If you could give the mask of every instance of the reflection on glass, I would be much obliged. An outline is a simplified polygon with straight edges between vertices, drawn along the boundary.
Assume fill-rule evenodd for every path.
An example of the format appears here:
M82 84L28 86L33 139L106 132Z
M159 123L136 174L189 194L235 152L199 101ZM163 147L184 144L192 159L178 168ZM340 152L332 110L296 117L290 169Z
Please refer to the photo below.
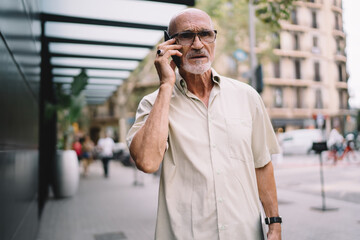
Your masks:
M69 54L82 55L90 55L102 57L118 57L140 59L144 58L150 51L149 49L143 48L118 47L114 46L105 46L91 45L83 44L61 43L50 43L49 48L51 53Z
M116 69L134 69L138 66L138 62L136 61L111 60L105 60L86 58L82 58L52 57L51 60L51 64L54 65L68 66L85 67L83 68L90 67L96 67Z

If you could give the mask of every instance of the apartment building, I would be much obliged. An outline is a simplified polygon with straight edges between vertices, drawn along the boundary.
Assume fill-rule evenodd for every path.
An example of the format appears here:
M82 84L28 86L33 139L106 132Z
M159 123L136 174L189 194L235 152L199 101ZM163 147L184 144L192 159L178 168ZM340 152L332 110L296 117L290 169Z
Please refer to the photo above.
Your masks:
M348 92L346 64L345 41L346 36L343 30L342 13L342 0L305 0L294 2L294 8L291 13L290 19L281 23L281 31L274 36L278 38L278 43L273 52L277 59L264 65L264 83L265 87L262 96L275 128L286 128L286 130L299 128L316 127L320 124L329 131L336 120L344 127L346 115L354 114L349 110L348 99Z

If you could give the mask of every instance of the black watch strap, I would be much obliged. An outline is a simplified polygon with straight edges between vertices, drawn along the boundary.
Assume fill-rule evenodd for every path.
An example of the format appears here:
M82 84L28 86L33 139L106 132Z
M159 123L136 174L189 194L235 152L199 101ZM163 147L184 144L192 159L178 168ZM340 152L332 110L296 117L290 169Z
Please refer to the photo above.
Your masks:
M279 217L266 217L265 219L265 223L268 225L274 223L282 223L282 219L279 215Z

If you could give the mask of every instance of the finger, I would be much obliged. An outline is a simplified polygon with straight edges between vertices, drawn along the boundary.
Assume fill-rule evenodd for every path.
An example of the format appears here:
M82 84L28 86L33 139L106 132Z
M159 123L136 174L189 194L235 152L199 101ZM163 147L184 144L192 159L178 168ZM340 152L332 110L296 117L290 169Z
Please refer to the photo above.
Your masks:
M174 38L172 38L166 41L163 42L167 44L172 44L176 42L176 39Z
M177 41L174 39L175 38L171 39L161 43L161 44L158 45L158 49L163 47L167 45L171 45L175 43Z
M167 50L163 56L166 58L170 58L168 57L175 56L182 57L182 53L177 50L168 50L168 52Z
M161 55L157 54L157 58L161 59L163 57L164 59L168 59L171 56L175 55L181 57L182 55L182 53L180 51L176 50L170 50L163 52L163 54Z
M176 66L177 67L174 61L172 60L171 59L170 65L173 70L175 70Z
M173 50L178 50L182 49L183 46L181 45L170 45L160 46L160 44L157 48L157 55L161 55L160 56L164 55L166 51Z

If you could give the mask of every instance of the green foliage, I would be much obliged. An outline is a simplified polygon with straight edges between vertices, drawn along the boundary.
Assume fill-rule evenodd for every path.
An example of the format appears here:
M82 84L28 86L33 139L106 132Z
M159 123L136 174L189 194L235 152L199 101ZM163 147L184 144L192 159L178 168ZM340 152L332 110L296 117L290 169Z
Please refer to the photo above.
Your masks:
M234 51L240 48L244 50L244 46L248 46L249 26L248 27L249 15L249 0L196 0L196 7L203 10L209 14L213 21L218 32L217 51L228 56L232 57ZM274 60L277 58L273 54L273 48L279 43L279 38L275 38L273 34L280 30L280 20L286 20L289 18L292 7L293 0L275 0L271 1L267 0L253 0L253 4L255 5L255 13L258 21L255 21L256 27L256 46L261 46L262 51L256 55L261 63L263 59L269 59ZM267 43L267 50L262 43Z
M272 1L264 0L255 0L253 4L257 6L255 12L257 17L262 21L265 23L269 24L271 27L280 28L280 24L279 21L281 20L285 20L289 19L290 15L290 12L292 8L292 4L294 0L276 0Z
M47 102L45 106L45 115L46 119L51 119L57 112L57 120L59 129L58 129L62 136L58 143L58 148L69 148L69 144L71 144L71 134L73 133L72 124L78 120L81 116L83 107L86 105L86 100L85 96L82 91L84 90L87 84L88 78L84 69L79 75L75 76L70 88L69 91L64 90L63 84L55 84L56 103L51 103Z

